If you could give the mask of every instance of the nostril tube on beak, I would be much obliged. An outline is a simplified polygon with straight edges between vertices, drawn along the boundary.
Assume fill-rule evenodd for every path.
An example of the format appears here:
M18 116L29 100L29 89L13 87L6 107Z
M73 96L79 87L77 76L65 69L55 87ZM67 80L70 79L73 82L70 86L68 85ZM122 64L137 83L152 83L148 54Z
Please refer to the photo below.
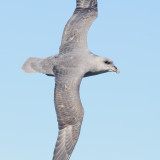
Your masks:
M116 65L115 67L114 65L115 69L117 69Z
M114 66L116 70L116 73L119 74L121 72L116 68L118 67Z

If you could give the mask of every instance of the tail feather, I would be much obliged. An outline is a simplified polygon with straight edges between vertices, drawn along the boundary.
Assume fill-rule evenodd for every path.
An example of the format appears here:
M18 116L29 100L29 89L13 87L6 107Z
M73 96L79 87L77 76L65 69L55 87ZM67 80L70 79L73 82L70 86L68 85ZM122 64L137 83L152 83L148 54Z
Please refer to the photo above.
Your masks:
M35 58L31 57L27 59L23 65L22 68L23 69L25 73L35 73L39 72L40 68L39 63L40 60L37 58Z
M54 66L54 57L41 58L37 58L31 57L27 59L23 65L22 68L23 69L25 73L41 73L49 75L53 75L54 76L53 68Z

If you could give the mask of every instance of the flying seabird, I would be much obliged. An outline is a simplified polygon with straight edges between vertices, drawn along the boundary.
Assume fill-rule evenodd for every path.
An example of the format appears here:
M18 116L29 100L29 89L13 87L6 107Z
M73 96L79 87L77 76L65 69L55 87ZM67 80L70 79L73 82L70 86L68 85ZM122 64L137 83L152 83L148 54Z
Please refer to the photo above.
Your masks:
M85 77L96 75L107 72L114 72L119 73L119 70L114 65L113 61L107 58L98 56L89 51L87 44L87 34L90 27L93 22L97 17L97 0L76 0L76 8L72 16L69 20L65 27L63 34L61 45L59 49L59 54L54 55L46 58L35 58L31 57L27 59L21 68L27 73L41 73L55 77L55 84L54 99L57 116L59 131L57 141L55 146L54 155L52 160L69 160L73 150L77 142L79 136L84 113L84 110L80 100L79 89L81 80Z

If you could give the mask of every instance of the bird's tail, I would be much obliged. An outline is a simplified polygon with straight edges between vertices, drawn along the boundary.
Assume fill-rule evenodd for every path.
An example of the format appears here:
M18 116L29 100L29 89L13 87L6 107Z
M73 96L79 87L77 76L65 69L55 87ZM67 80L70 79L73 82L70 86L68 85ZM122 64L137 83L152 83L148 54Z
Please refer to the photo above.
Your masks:
M53 68L54 66L54 57L56 56L51 56L53 57L41 58L37 58L31 57L26 60L22 67L22 69L23 69L25 73L41 73L54 76Z

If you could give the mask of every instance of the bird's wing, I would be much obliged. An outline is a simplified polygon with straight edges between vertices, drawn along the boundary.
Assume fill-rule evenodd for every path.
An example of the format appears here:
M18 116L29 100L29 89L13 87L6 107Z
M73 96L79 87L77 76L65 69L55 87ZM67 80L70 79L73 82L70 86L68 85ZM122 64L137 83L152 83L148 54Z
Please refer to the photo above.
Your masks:
M78 124L77 126L71 125L68 126L63 129L59 130L58 138L56 144L54 152L53 160L69 160L70 157L77 142L79 136L81 125L80 123L78 127ZM75 137L76 139L73 138ZM76 135L73 135L74 134Z
M61 54L72 53L70 52L81 51L88 51L87 38L87 34L90 27L94 20L96 19L97 15L97 0L77 0L76 3L76 8L74 13L66 25L63 33L62 40L59 53Z
M58 123L59 127L59 133L54 152L53 160L69 160L69 159L76 144L79 136L84 112L83 109L80 99L79 92L79 88L82 77L74 77L76 78L66 75L68 76L63 75L63 76L56 75L55 82L56 80L55 88L54 97Z

